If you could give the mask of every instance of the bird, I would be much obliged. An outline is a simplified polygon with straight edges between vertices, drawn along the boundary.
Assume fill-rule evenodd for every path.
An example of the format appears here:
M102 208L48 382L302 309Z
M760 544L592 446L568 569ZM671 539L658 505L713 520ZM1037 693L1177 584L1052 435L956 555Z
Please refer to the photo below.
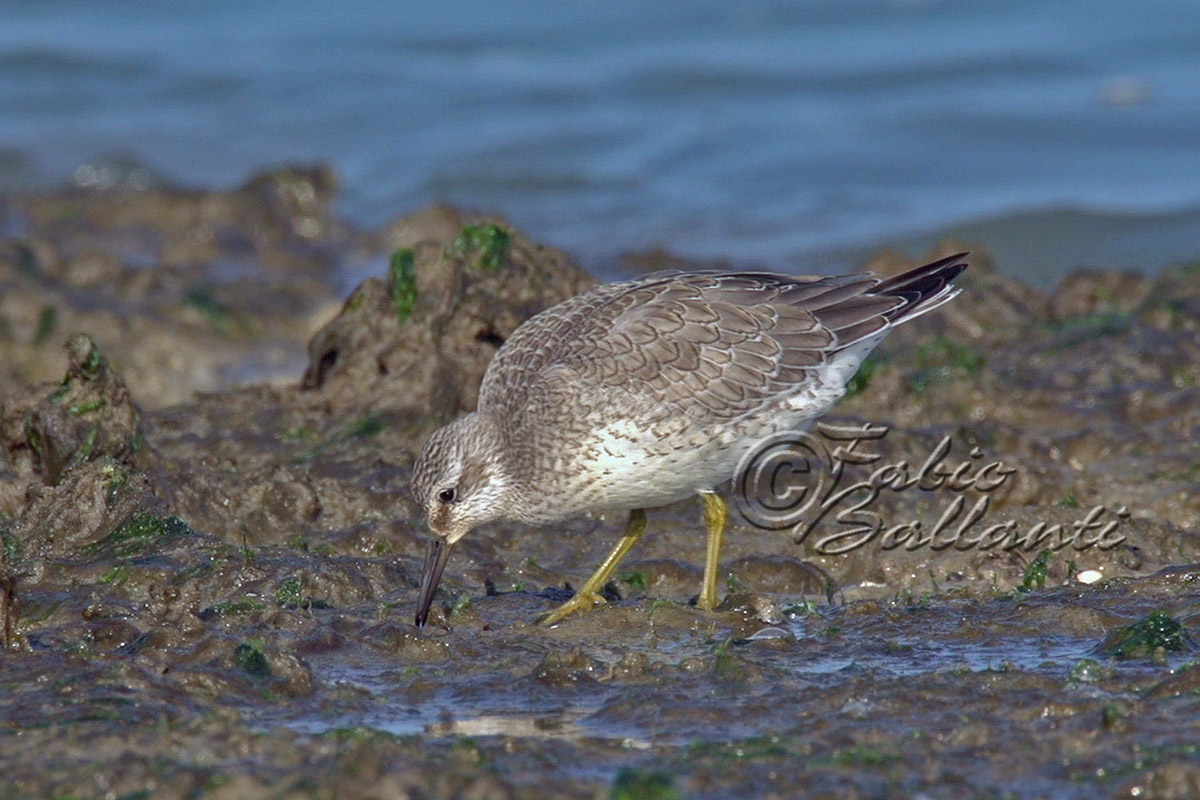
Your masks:
M668 271L596 287L549 308L524 322L501 346L483 376L476 409L431 433L414 464L410 488L431 532L414 623L424 626L452 546L480 525L500 519L543 528L587 512L628 511L628 523L613 550L569 600L536 621L548 626L605 602L600 594L615 568L646 531L645 511L699 495L707 530L706 564L697 607L711 612L718 604L718 564L729 509L716 488L733 477L743 456L765 437L782 432L802 432L836 403L867 356L893 328L941 306L960 293L951 281L969 266L962 252L887 278L868 273L801 278L766 272Z

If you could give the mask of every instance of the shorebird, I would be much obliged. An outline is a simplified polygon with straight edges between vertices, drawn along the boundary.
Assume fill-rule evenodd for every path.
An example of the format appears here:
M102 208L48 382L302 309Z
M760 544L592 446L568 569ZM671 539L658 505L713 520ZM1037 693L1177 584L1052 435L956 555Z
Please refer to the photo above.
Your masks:
M765 437L785 431L800 433L835 404L866 357L894 327L943 305L959 292L950 282L967 267L964 252L885 279L869 273L806 279L759 272L666 272L597 287L538 314L519 327L499 350L483 377L477 409L432 433L414 467L411 488L432 533L414 620L423 626L452 546L479 525L502 518L541 527L590 511L629 510L628 524L617 545L571 599L538 620L547 625L604 602L600 593L615 568L646 531L645 511L698 494L703 499L708 541L704 575L697 606L708 611L717 606L718 565L728 506L714 489L732 478L743 455Z

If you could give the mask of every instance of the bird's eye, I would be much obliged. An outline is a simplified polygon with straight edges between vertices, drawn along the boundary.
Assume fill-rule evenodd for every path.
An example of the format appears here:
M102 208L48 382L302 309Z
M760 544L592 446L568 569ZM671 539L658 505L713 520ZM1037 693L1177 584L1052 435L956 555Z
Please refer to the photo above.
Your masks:
M438 494L439 501L446 504L454 503L457 498L456 488L450 488L442 491Z

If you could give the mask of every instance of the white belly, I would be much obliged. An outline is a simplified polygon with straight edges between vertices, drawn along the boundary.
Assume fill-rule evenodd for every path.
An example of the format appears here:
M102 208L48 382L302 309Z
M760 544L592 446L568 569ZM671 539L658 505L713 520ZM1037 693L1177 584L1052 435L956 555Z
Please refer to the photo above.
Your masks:
M825 408L814 414L810 405L800 414L789 408L782 408L731 428L694 434L680 441L640 440L618 435L599 435L592 451L600 454L588 460L586 469L575 488L577 502L588 510L656 508L714 489L733 478L745 454L770 436L782 432L803 433Z
M639 428L634 420L597 424L591 437L563 464L564 472L570 474L568 491L574 512L657 508L686 498L700 492L711 491L733 478L745 454L777 433L804 433L816 419L828 411L844 393L845 385L870 350L883 338L881 334L841 353L825 365L816 379L740 420L720 425L688 425L685 418L661 423L657 430ZM546 509L547 515L562 511Z

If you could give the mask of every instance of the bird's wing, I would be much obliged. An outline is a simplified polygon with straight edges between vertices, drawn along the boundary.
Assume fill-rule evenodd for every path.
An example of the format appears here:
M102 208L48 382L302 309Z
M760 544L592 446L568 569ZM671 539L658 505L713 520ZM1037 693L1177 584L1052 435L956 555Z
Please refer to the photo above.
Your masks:
M490 365L481 389L480 406L516 414L529 391L569 391L577 397L592 396L597 403L622 404L632 420L651 427L666 416L704 425L729 421L761 409L766 403L800 390L833 355L953 296L949 281L965 267L959 255L886 280L868 273L805 280L767 273L661 273L592 290L538 315L517 330Z
M536 315L521 325L505 342L489 365L481 385L478 405L480 409L504 410L515 402L522 402L526 392L534 389L540 375L577 349L588 350L600 331L628 306L619 300L630 290L644 281L631 281L602 285L568 299Z
M529 321L515 333L490 366L481 391L480 407L502 407L511 401L522 402L523 388L536 392L545 379L630 406L629 411L647 424L666 413L709 423L734 419L759 408L772 397L791 392L811 377L837 347L883 329L888 323L884 314L899 302L893 297L872 297L866 292L880 282L873 275L802 281L766 274L712 273L660 276L608 287L579 296Z

